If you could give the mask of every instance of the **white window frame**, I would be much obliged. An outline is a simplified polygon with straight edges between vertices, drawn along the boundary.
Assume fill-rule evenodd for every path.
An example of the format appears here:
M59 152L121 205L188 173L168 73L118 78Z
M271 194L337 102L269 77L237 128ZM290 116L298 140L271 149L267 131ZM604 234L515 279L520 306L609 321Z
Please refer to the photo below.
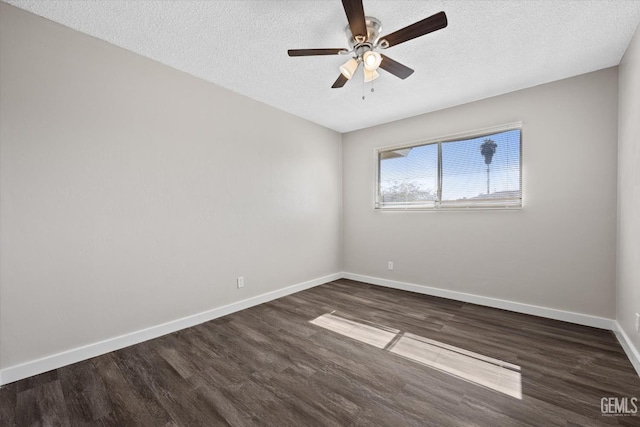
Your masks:
M523 122L514 122L507 124L452 134L393 145L374 148L374 164L375 176L373 200L374 209L378 211L411 211L422 210L426 211L453 210L481 210L485 209L496 210L522 210L524 194L522 177L523 173ZM516 204L510 203L502 204L497 200L491 200L484 203L478 202L462 206L457 206L453 203L448 203L436 200L434 206L416 205L404 205L386 206L380 205L380 152L410 148L426 145L443 143L483 137L498 133L505 132L512 130L520 130L520 168L519 172L520 190L520 203ZM438 186L442 186L441 167L439 163L438 168Z

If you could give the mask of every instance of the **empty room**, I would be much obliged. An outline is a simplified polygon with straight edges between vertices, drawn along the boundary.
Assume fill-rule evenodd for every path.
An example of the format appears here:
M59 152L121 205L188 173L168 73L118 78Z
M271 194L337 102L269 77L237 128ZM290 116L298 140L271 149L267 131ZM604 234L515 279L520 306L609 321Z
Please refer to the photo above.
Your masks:
M110 0L0 0L0 426L640 426L640 0L413 0L230 1Z

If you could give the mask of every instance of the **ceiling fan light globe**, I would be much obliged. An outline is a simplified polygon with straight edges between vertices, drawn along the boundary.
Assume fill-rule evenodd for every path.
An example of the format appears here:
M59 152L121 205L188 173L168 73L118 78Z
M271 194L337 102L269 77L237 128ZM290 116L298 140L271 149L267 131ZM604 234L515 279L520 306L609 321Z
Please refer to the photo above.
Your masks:
M353 76L358 66L358 62L356 59L352 58L339 67L340 71L344 77L350 80Z
M372 51L368 51L363 54L363 63L365 69L371 71L375 71L380 65L382 58L380 54Z
M373 70L367 70L365 67L364 72L364 82L367 83L372 81L378 78L379 77L379 73L377 71Z

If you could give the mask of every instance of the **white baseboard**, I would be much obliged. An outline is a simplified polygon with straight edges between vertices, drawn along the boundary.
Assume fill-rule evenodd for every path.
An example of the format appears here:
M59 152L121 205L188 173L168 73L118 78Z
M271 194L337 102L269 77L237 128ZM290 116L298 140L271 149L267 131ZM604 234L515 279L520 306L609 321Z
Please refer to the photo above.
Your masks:
M628 336L617 321L614 321L614 332L617 338L626 354L636 371L640 377L640 353L633 344Z
M409 283L351 273L343 272L343 278L371 284L445 298L532 315L613 331L626 354L637 373L640 377L640 352L635 347L628 336L616 320L532 305L459 292Z
M349 279L371 284L429 295L548 318L604 329L613 330L634 367L640 376L640 356L628 337L615 320L499 299L403 282L344 272L333 274L294 285L200 313L116 337L94 343L0 370L0 385L6 384L117 350L215 319L241 310L342 278Z
M610 330L614 330L614 320L595 316L549 308L493 298L460 292L426 286L380 278L345 272L343 272L343 278L381 286L445 298L496 308L568 322L593 327Z
M322 277L263 294L234 303L151 327L62 352L0 370L0 385L6 384L104 354L193 326L254 306L285 296L342 278L342 273L337 273Z

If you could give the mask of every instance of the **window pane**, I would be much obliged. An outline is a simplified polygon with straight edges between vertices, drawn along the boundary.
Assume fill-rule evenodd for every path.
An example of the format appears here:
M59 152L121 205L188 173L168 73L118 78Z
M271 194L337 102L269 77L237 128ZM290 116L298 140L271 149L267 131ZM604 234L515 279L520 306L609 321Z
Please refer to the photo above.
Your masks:
M520 129L464 140L442 143L442 199L443 205L452 206L463 206L520 205L521 195L520 164Z
M378 206L428 206L433 207L437 194L438 144L432 144L394 150L380 151L379 156L379 183Z

